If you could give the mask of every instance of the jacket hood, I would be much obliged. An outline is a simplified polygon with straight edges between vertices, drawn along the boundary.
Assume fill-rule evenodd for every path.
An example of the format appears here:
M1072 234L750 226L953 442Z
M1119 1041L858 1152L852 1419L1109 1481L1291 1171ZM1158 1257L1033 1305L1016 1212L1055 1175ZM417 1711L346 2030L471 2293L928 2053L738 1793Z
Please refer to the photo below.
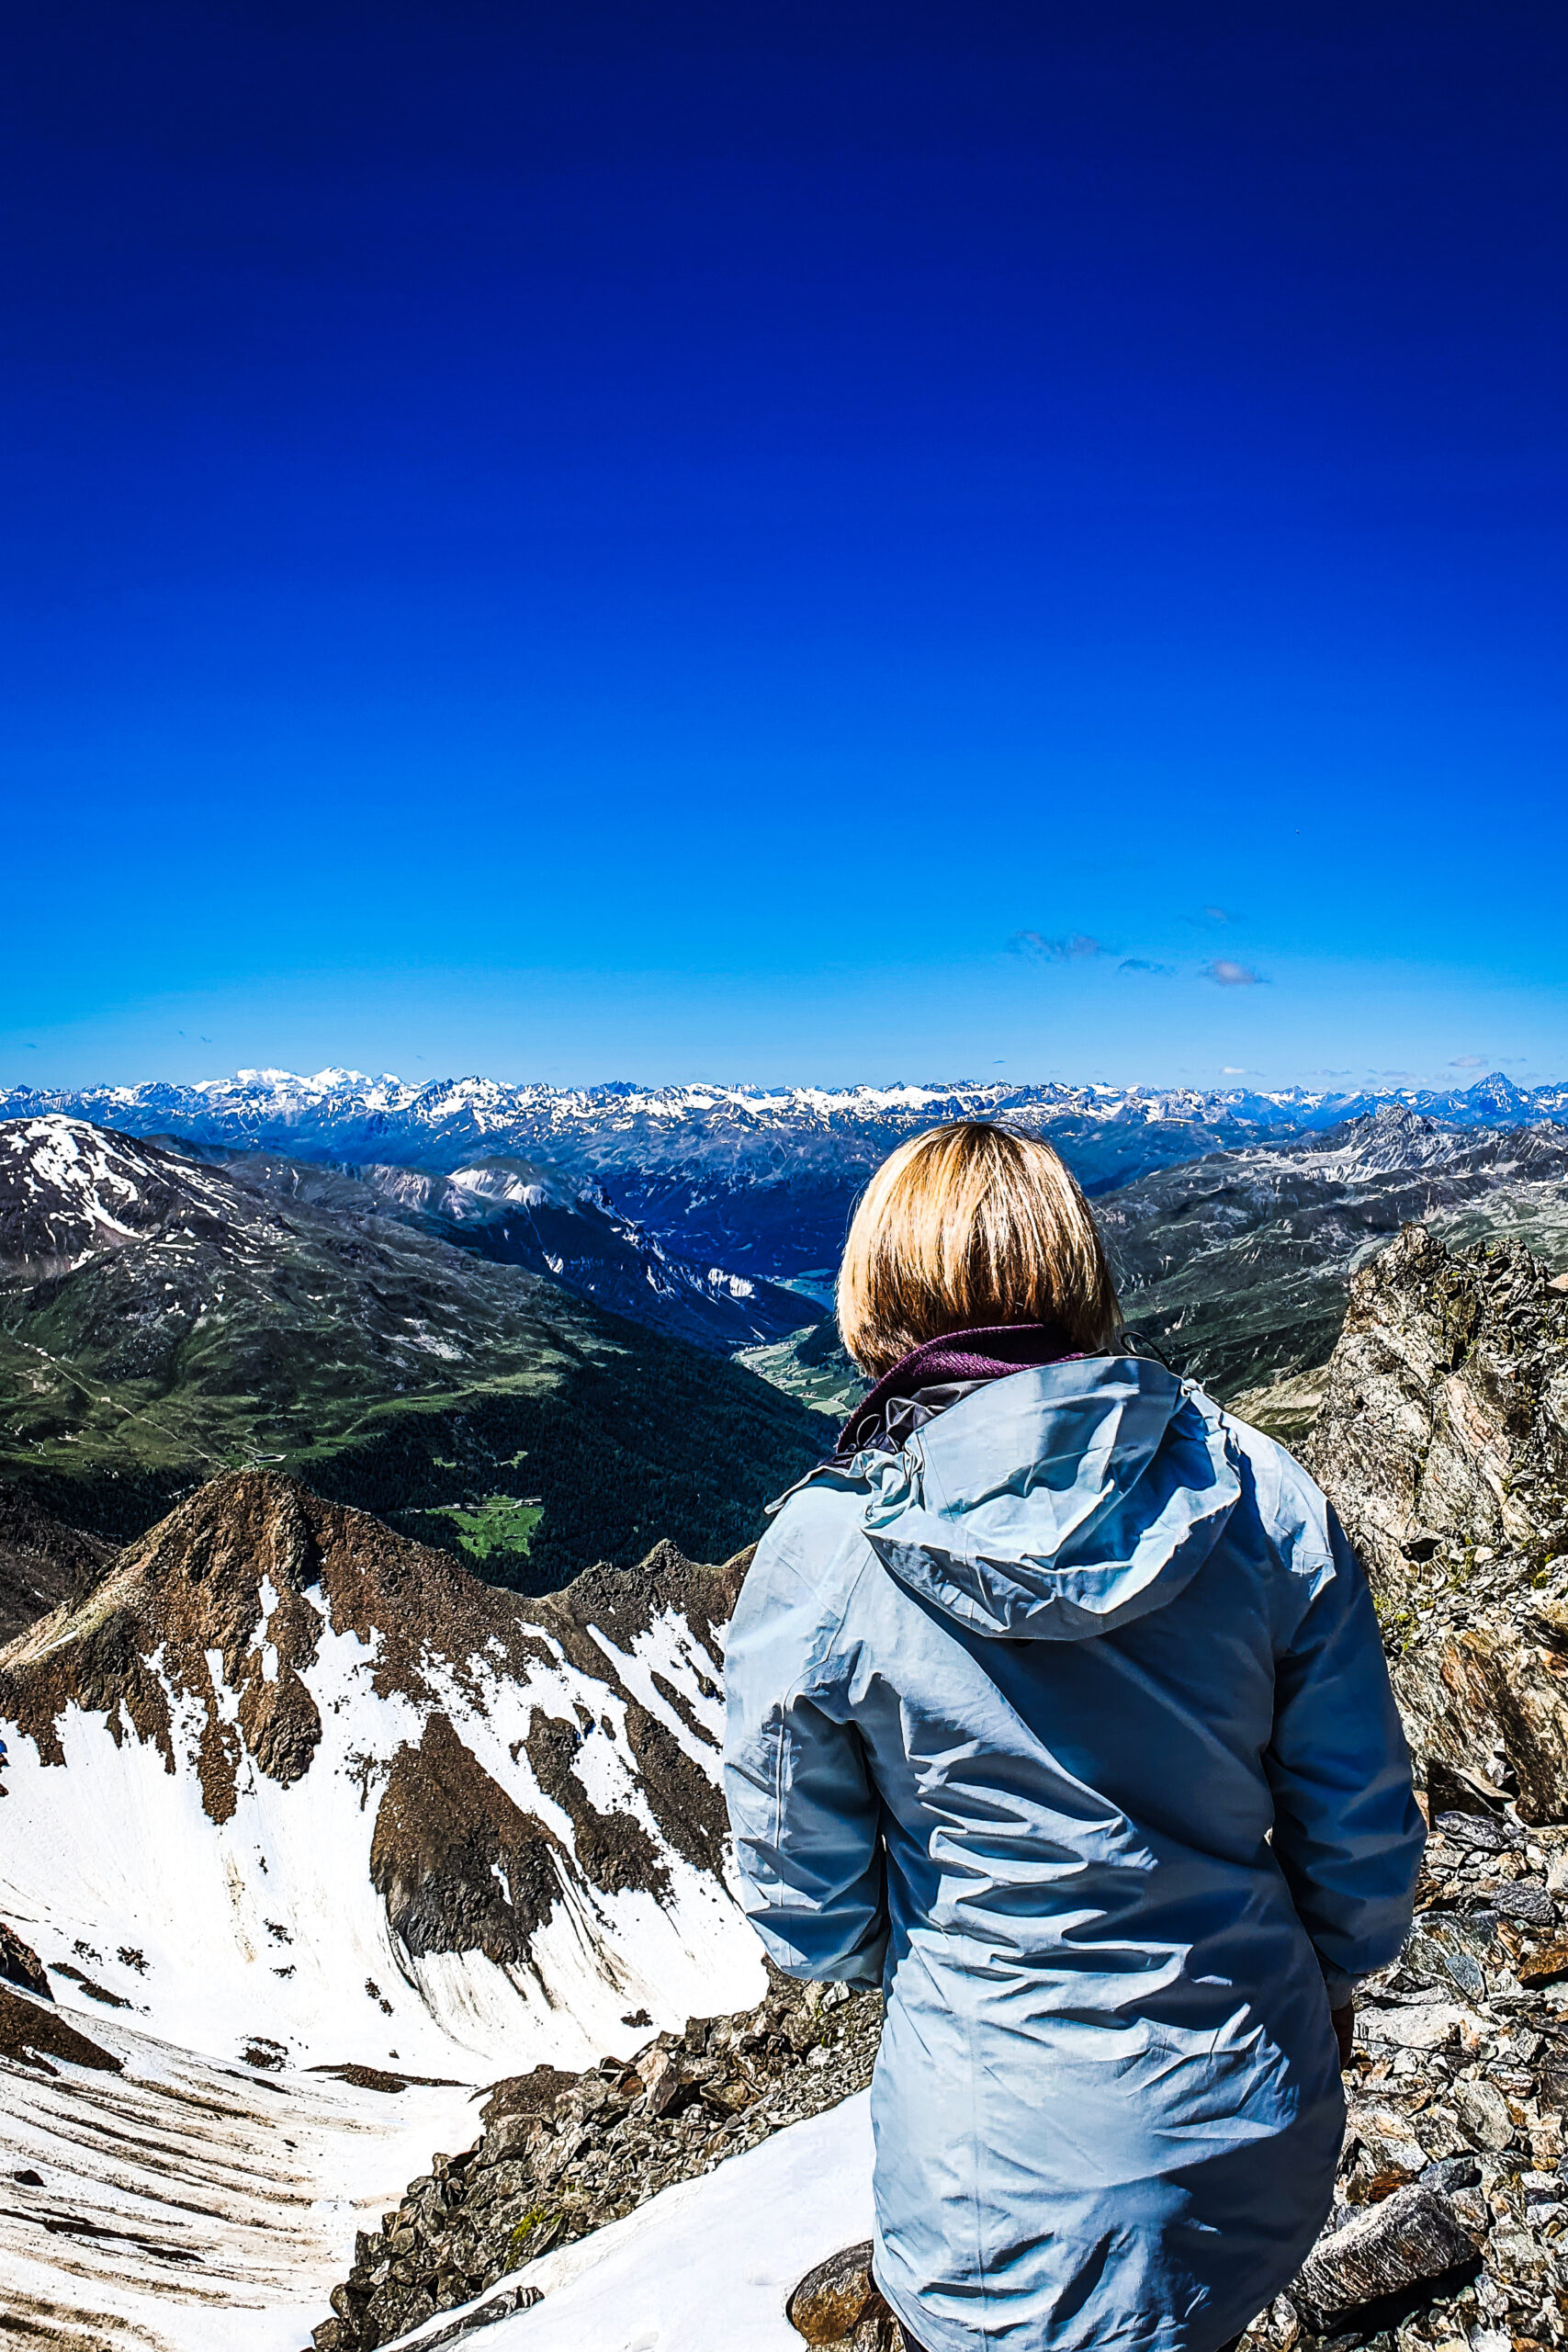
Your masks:
M1141 1358L1093 1357L1045 1365L991 1381L917 1430L897 1453L863 1451L849 1466L850 1476L871 1488L863 1511L863 1532L886 1566L910 1591L972 1633L1005 1638L1073 1641L1111 1630L1163 1607L1188 1585L1217 1542L1242 1487L1217 1408L1196 1385Z

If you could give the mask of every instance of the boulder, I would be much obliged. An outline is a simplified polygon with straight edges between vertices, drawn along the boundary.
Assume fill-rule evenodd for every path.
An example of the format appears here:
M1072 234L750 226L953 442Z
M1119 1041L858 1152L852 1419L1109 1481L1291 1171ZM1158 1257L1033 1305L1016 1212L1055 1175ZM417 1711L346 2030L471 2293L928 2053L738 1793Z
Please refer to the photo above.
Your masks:
M906 2340L872 2276L873 2243L867 2240L842 2249L817 2266L800 2280L786 2302L786 2317L809 2346L844 2347L844 2352L899 2352Z
M1292 2300L1319 2326L1422 2283L1436 2280L1476 2262L1476 2248L1441 2192L1413 2183L1320 2239L1292 2286Z

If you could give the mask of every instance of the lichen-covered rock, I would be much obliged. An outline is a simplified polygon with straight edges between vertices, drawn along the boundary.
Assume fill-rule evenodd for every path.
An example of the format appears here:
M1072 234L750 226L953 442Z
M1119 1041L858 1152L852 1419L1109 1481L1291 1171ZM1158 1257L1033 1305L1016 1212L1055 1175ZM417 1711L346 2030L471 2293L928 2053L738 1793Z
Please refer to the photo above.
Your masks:
M883 2301L872 2277L873 2244L869 2239L839 2251L811 2269L798 2283L785 2303L786 2318L807 2343L813 2346L837 2345L852 2336L868 2312Z
M1419 1758L1437 1758L1515 1792L1526 1822L1568 1818L1568 1296L1524 1248L1504 1243L1450 1254L1423 1227L1411 1227L1357 1275L1318 1420L1303 1453L1361 1555L1372 1581L1401 1708Z
M813 2267L797 2284L785 2303L786 2317L806 2344L836 2352L908 2352L908 2341L872 2276L873 2243L868 2240L842 2249Z

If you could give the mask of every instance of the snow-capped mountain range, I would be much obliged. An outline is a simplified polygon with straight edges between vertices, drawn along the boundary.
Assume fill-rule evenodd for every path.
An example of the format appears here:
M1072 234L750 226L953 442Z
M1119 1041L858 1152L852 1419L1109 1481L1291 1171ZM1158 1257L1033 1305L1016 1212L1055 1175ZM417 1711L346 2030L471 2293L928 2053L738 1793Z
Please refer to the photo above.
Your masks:
M695 1084L648 1089L626 1081L570 1090L473 1076L413 1082L332 1068L308 1076L270 1068L189 1084L162 1081L51 1091L0 1088L0 1119L58 1112L141 1134L164 1125L216 1141L332 1145L337 1157L358 1157L345 1148L389 1138L423 1139L442 1154L478 1139L564 1147L547 1156L560 1160L591 1139L721 1135L747 1130L774 1134L897 1132L962 1115L1085 1118L1105 1125L1180 1124L1191 1126L1305 1130L1325 1127L1396 1102L1439 1122L1467 1125L1568 1119L1568 1081L1524 1089L1496 1071L1463 1089L1387 1088L1349 1091L1295 1087L1264 1091L1056 1082L1020 1085L970 1081L828 1088Z
M836 1265L852 1203L877 1161L908 1135L955 1116L1002 1116L1050 1136L1093 1194L1215 1149L1317 1132L1393 1102L1447 1126L1512 1126L1568 1121L1568 1084L1520 1089L1498 1072L1464 1090L1345 1093L1296 1088L1271 1092L1093 1085L971 1083L781 1089L693 1085L650 1089L623 1083L572 1091L474 1077L418 1084L333 1069L305 1077L269 1069L186 1086L158 1082L49 1094L21 1088L0 1093L0 1119L64 1113L103 1127L237 1148L284 1150L296 1159L354 1166L394 1163L444 1175L499 1154L544 1165L577 1184L597 1186L613 1214L634 1221L674 1257L752 1279L790 1279Z

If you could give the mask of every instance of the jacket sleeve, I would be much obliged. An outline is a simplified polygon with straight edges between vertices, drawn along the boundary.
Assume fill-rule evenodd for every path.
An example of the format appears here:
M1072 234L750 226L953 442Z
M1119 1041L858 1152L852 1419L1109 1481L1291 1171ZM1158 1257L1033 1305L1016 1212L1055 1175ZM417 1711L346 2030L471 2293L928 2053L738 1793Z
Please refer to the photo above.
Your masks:
M1333 2007L1350 1997L1357 1979L1394 1961L1408 1932L1426 1832L1413 1792L1410 1761L1389 1680L1378 1624L1366 1578L1332 1510L1327 1514L1333 1564L1277 1665L1274 1728L1266 1764L1275 1801L1274 1849L1298 1912L1317 1951Z
M725 1784L745 1908L775 1964L793 1976L870 1985L880 1983L888 1930L880 1806L860 1734L848 1714L842 1679L830 1667L834 1623L824 1623L817 1595L768 1544L760 1553L744 1587L728 1638Z

